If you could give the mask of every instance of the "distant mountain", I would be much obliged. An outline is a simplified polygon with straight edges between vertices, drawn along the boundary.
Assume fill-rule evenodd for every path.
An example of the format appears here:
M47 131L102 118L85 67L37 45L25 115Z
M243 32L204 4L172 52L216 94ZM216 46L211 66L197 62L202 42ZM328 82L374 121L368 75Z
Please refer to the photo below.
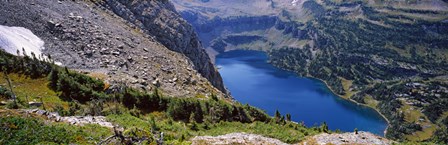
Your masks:
M217 53L235 49L242 49L263 50L269 54L271 63L281 68L293 71L301 75L313 77L325 81L334 92L342 97L376 108L390 121L387 138L420 141L431 139L441 141L446 141L446 124L448 107L448 2L439 0L408 1L350 0L346 1L334 0L275 0L259 1L253 0L237 1L211 0L206 2L194 0L188 2L181 0L173 0L177 9L183 17L193 25L204 45L211 52Z

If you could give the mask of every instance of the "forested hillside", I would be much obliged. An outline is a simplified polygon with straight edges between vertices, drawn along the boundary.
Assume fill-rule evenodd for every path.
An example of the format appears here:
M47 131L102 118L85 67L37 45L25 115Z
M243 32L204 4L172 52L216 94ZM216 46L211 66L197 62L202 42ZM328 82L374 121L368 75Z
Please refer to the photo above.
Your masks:
M286 48L269 51L271 57L270 62L282 68L294 71L300 74L317 78L324 80L334 92L342 96L376 108L391 122L386 136L394 139L425 140L432 138L442 142L446 142L446 125L443 120L447 119L448 108L440 106L447 106L448 92L447 76L448 72L448 23L442 20L446 19L447 11L398 8L390 6L373 6L361 1L353 2L338 2L327 0L323 1L307 1L303 6L316 12L316 5L321 7L322 15L315 15L314 19L306 23L305 29L313 42L301 48Z

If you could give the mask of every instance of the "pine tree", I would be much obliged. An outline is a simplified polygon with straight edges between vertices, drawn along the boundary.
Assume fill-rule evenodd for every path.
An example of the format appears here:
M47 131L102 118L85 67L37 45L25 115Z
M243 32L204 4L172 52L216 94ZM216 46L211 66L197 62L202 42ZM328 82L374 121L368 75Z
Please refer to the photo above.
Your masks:
M195 117L196 119L195 113L192 113L190 116L190 122L191 124L190 129L196 131L198 130L198 127L196 121Z
M287 113L289 114L286 114L286 119L287 121L291 121L291 114Z
M281 115L279 111L277 110L276 109L275 115L275 119L276 123L279 123L280 121Z
M67 67L64 67L64 69L67 75L70 75L70 73Z
M189 122L196 122L196 117L195 113L191 113L189 118Z
M195 108L195 121L200 123L203 122L204 116L204 115L203 111L201 107L201 103L198 101L197 100L194 104Z
M8 73L6 67L2 67L2 72L3 70L4 76L5 78L8 83L9 89L10 87L10 92L12 93L12 97L14 105L14 107L12 108L17 109L18 107L16 96L13 90L13 89L10 78L9 79Z
M326 122L323 122L322 126L321 127L321 128L323 132L328 133L329 129L328 130L328 126Z
M54 66L49 76L49 82L50 80L49 87L55 90L57 89L57 85L59 78L59 72L57 68L55 67Z
M280 120L280 124L282 125L286 124L285 117L286 116L282 116Z

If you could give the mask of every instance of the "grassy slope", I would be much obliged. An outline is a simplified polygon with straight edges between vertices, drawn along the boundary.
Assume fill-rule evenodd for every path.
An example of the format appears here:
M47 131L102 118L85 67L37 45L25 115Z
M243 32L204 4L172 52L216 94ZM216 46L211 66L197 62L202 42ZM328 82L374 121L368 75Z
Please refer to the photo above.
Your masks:
M66 144L70 143L87 144L95 144L101 139L111 135L112 133L110 129L96 125L75 126L64 123L60 123L48 122L43 118L36 116L28 116L30 115L19 114L13 110L0 110L0 125L1 129L0 134L0 144Z
M30 78L24 75L14 74L8 74L9 77L13 86L14 86L13 90L18 98L20 100L26 102L28 99L28 102L41 102L41 97L43 102L45 102L44 107L49 110L52 111L57 106L61 106L65 108L66 109L68 109L68 103L59 98L57 93L49 88L48 87L48 82L47 78L30 79ZM7 83L6 79L4 79L4 74L0 72L0 85L5 87L6 89ZM43 107L40 108L43 109Z
M295 143L302 141L305 137L319 133L318 128L313 128L311 129L303 127L299 127L292 123L288 123L285 125L280 125L273 123L256 122L252 123L228 122L222 122L214 124L200 123L197 124L197 129L192 129L192 124L179 121L174 121L168 117L164 112L155 112L138 117L136 117L129 114L117 115L111 115L107 116L108 120L112 122L120 125L126 128L139 127L146 130L150 130L156 128L159 132L163 132L168 142L182 142L195 136L200 136L209 135L214 136L237 132L242 132L258 134L268 137L276 138L284 142ZM152 121L156 122L155 126L150 126Z
M431 138L431 137L436 129L437 126L429 121L426 116L415 107L408 105L403 102L402 104L404 104L400 109L400 111L404 112L405 116L405 121L410 122L418 122L423 126L423 130L422 131L418 131L414 133L411 135L406 135L405 138L411 141L418 141L425 140ZM425 121L419 121L420 118L426 118Z

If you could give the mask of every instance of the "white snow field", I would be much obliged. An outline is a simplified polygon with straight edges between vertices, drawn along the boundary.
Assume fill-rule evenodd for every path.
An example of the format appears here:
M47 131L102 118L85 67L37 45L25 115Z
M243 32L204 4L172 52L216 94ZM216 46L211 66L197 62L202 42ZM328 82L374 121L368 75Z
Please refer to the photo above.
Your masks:
M22 48L24 48L27 55L31 57L31 52L32 52L38 57L43 53L40 51L44 49L44 41L42 41L39 37L35 35L28 29L21 27L12 27L0 25L0 48L5 50L7 52L14 55L17 55L17 50L21 51L20 52L19 55L23 55Z

